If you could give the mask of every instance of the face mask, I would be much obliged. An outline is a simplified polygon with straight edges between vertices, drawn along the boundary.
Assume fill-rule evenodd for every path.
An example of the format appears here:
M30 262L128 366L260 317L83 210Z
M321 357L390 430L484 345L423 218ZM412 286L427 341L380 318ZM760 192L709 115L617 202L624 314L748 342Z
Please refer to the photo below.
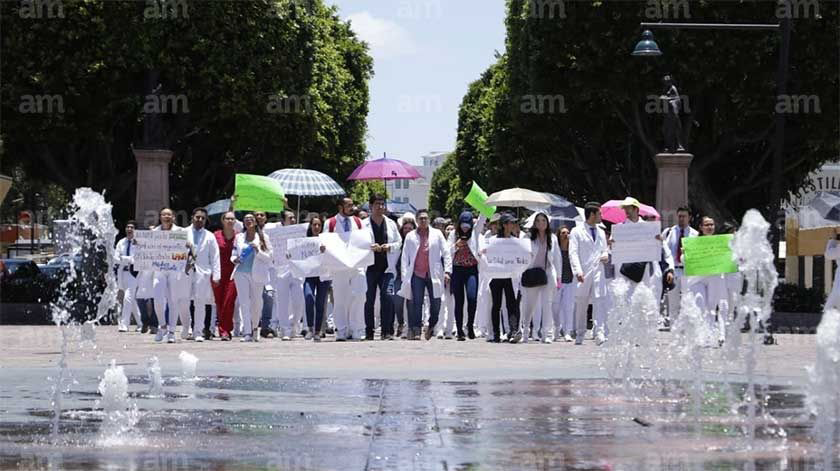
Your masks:
M460 225L461 230L464 232L468 232L471 228L472 226L466 223L464 223Z

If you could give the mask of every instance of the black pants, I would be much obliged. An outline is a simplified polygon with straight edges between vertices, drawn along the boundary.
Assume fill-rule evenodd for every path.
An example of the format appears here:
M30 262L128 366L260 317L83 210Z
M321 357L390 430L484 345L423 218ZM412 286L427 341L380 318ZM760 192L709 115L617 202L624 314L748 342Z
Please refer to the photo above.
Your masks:
M212 306L208 304L204 306L205 310L204 325L205 330L211 330ZM191 324L195 324L195 306L193 301L190 301L190 306L189 308L191 320ZM198 336L198 331L193 334Z
M498 340L501 336L501 309L502 295L504 295L508 313L509 325L511 333L518 331L519 317L519 307L518 300L515 294L511 278L495 279L490 281L490 287L492 300L491 315L492 327L493 325L494 338Z
M137 299L137 303L141 314L141 319L144 326L153 327L157 328L158 326L157 316L155 314L154 308L154 304L150 298L146 298L142 299Z

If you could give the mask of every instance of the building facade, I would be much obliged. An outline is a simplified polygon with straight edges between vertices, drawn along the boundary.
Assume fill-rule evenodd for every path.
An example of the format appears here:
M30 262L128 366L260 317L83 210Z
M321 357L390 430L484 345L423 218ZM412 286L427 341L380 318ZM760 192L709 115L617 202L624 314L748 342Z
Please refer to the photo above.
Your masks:
M390 180L386 181L386 188L390 199L399 202L408 203L412 204L415 208L419 209L428 207L428 199L431 180L434 173L444 162L450 152L432 152L422 157L422 165L413 167L420 173L421 178L414 180Z

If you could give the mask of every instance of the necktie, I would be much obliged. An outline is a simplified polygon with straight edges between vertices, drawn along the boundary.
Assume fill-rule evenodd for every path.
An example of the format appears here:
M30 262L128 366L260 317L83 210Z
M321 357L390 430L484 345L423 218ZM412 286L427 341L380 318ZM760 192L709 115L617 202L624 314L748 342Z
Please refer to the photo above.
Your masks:
M343 217L343 227L345 232L349 232L350 230L349 219L345 217L344 219Z
M684 229L680 227L679 234L677 244L677 252L676 263L678 264L682 263L681 258L682 255L681 240L684 236Z
M592 236L593 241L597 241L596 231L595 227L590 227L590 231Z
M131 252L131 240L128 240L127 243L126 256L130 256Z

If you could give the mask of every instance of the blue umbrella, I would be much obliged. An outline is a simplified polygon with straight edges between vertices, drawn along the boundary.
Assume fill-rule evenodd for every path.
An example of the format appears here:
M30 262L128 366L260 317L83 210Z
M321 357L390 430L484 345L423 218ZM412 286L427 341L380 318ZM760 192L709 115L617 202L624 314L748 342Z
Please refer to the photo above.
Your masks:
M579 216L579 214L575 205L567 199L555 194L547 193L543 193L551 201L551 205L548 208L544 207L528 207L529 210L535 211L540 210L545 212L553 218L564 220L573 220Z

